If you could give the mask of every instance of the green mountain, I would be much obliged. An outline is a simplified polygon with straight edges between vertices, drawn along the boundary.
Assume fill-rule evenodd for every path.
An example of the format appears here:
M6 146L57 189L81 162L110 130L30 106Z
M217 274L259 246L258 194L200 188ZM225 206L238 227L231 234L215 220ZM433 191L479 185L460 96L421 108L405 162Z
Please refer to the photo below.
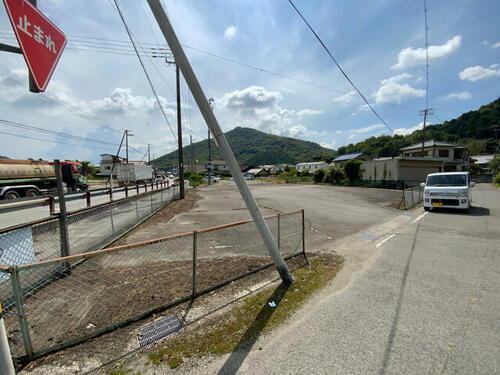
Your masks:
M250 128L236 127L225 134L228 141L240 165L244 166L268 164L287 163L292 164L309 161L316 161L330 159L334 156L334 151L320 146L316 143L297 139L269 134ZM206 163L208 154L208 140L203 140L184 147L184 158L186 166L194 153L194 157L198 164L202 164ZM162 156L154 160L153 164L161 168L165 168L177 164L177 150L168 154ZM212 138L211 142L212 154L212 160L222 160L222 156Z
M462 144L468 146L470 154L487 153L494 153L500 145L498 138L500 131L500 97L494 101L486 105L481 106L478 110L474 110L463 114L457 118L440 124L429 126L426 129L426 140L432 139ZM371 137L363 141L338 148L336 154L340 155L358 152L365 152L373 156L394 156L399 154L399 149L406 146L417 143L422 141L422 130L417 130L411 134L404 136L400 135Z

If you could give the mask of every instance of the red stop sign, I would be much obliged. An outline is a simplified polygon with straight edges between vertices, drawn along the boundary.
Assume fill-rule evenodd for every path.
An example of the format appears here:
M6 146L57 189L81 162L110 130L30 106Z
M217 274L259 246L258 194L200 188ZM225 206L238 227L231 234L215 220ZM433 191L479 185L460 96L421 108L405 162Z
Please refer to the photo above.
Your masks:
M4 0L4 2L8 15L24 57L38 89L41 91L45 90L67 42L66 38L63 32L59 29L42 13L29 2L26 0Z

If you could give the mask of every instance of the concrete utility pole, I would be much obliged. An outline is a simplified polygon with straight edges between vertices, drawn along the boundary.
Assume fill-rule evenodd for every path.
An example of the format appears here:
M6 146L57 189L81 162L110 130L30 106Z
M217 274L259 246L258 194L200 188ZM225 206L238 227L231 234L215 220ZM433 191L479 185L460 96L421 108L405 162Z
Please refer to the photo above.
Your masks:
M425 135L426 127L427 123L428 115L432 113L432 109L427 108L420 111L420 114L423 114L424 118L423 124L422 141L422 147L421 149L422 157L424 157L425 139L426 138Z
M208 172L208 184L211 185L211 134L210 129L207 130L208 136L207 134L208 144L208 158L207 162ZM212 97L208 99L208 102L211 110L213 111L213 104L214 100Z
M177 123L178 137L177 135L178 141L178 164L179 174L180 190L179 188L180 194L180 198L184 199L185 195L184 176L183 151L182 130L181 107L180 84L180 71L179 66L176 62L176 80L177 112Z
M126 163L127 173L126 171L127 177L126 176L127 185L130 181L130 177L129 160L129 154L128 137L133 136L135 136L133 135L131 130L125 130L126 156Z
M232 175L242 197L253 219L267 249L275 264L284 284L290 285L293 281L292 276L281 254L265 220L262 215L241 171L228 142L218 123L206 97L184 52L172 26L159 0L148 0L148 3L157 22L168 44L198 106L209 128L217 141L226 163Z
M151 159L150 150L151 144L148 144L148 152L147 150L148 156L148 165L151 165Z

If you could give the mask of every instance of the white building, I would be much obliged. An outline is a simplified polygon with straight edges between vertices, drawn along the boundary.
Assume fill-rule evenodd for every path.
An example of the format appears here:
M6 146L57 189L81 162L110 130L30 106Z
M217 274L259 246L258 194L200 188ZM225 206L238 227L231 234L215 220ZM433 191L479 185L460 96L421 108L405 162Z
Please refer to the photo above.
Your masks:
M312 162L300 163L296 165L296 169L298 172L302 172L306 170L307 170L312 173L313 173L321 169L325 169L325 170L329 168L329 164L324 161L320 161L318 162Z

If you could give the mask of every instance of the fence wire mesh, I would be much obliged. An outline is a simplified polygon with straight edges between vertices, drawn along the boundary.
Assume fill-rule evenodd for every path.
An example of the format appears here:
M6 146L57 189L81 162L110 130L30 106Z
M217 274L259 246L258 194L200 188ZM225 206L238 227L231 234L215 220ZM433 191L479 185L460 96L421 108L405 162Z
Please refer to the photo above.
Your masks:
M416 186L412 187L406 188L403 191L403 195L401 204L403 209L410 209L422 202L423 198L423 190L424 188L420 186Z
M6 312L4 316L12 353L15 358L37 356L103 333L161 310L173 304L188 300L198 294L270 265L272 261L252 221L245 221L153 240L33 263L9 268L7 273L1 275L6 278L3 286L9 296L13 296L4 303ZM266 217L284 258L303 253L303 211Z
M178 185L167 189L158 190L71 213L67 214L67 225L69 241L69 255L99 249L115 240L154 212L178 198L179 194ZM0 264L10 266L26 264L61 257L60 226L59 218L48 218L31 224L0 232ZM44 283L45 279L50 278L58 268L52 264L51 265L34 271L27 278L34 288L40 283ZM5 304L13 301L14 296L8 282L8 275L0 273L0 296Z

